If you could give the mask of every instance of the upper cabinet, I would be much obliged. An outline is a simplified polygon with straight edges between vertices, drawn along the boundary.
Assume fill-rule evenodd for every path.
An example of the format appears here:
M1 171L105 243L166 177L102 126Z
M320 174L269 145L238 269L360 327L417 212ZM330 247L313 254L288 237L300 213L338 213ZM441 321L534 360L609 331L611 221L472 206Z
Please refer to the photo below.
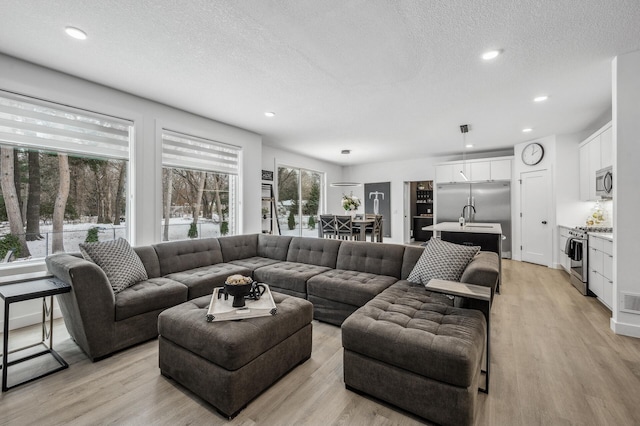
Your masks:
M479 180L491 180L491 166L490 161L482 161L480 162L476 162L470 163L470 176L471 174L470 180L476 181Z
M613 144L611 123L608 123L580 144L579 148L580 168L580 199L583 201L593 201L597 199L595 185L596 171L602 168L607 167L612 165L612 156Z
M494 180L511 180L512 174L512 159L502 159L500 160L494 160L490 161L491 179Z
M436 165L436 183L464 182L465 180L459 172L463 170L466 177L471 181L475 182L480 181L511 180L512 157L501 157L493 159L469 160L462 162L450 162Z
M601 167L599 168L604 168L613 165L613 147L612 132L612 128L610 125L607 129L601 133L600 137Z

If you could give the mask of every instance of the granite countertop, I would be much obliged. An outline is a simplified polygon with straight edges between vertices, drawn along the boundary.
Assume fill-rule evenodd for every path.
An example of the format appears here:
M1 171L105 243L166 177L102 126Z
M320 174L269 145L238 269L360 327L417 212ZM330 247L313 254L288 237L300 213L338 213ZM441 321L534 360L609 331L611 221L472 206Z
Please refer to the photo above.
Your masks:
M469 223L464 226L460 226L459 222L443 222L422 228L423 230L428 231L462 232L469 233L498 234L502 234L501 224L497 223L485 223L475 222Z
M592 232L588 232L588 235L591 236L613 242L613 235L612 233Z
M560 224L559 226L558 224L558 227L568 229L573 229L577 226L569 226Z

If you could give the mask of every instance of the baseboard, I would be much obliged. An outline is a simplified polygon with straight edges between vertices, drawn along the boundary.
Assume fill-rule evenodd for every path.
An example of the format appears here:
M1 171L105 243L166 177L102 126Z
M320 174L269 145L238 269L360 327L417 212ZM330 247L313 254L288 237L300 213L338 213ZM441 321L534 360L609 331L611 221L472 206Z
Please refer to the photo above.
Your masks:
M37 312L29 313L28 314L15 317L11 317L9 323L10 330L21 328L33 325L41 324L42 318L42 311L38 310ZM53 312L54 318L61 318L62 316L60 309L56 305ZM2 330L4 330L4 322L3 319L0 323L0 334L2 334Z
M640 325L634 324L623 323L615 321L613 317L610 320L610 327L616 334L623 335L631 337L640 338Z

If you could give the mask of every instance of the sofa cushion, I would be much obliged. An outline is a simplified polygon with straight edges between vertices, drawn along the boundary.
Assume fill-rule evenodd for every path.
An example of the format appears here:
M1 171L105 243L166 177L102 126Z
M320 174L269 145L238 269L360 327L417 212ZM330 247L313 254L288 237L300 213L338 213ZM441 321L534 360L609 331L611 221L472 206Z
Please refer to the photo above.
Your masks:
M348 304L359 307L362 306L389 286L397 281L397 278L383 275L379 275L356 271L335 269L327 271L310 278L307 282L307 294Z
M473 258L480 250L480 246L468 246L455 244L440 240L433 237L427 244L421 256L407 279L412 282L426 284L432 279L440 279L454 281L459 281L466 267Z
M289 236L282 236L263 234L258 234L258 240L257 255L261 257L282 261L287 260L288 251L293 237Z
M336 265L336 269L339 269L364 272L372 274L382 275L400 278L405 247L401 245L393 244L384 244L365 242L343 242L340 246Z
M401 280L406 280L414 268L417 262L424 251L424 246L406 246L404 251L402 268L401 275Z
M269 258L257 256L243 259L235 260L228 263L244 267L252 271L254 271L259 268L281 262L281 261Z
M152 246L140 246L138 247L133 247L133 249L140 258L147 272L148 278L155 278L161 276L160 270L160 266L157 254L155 250Z
M342 326L342 339L344 348L368 357L432 379L457 386L468 387L472 382L484 352L484 343L486 332L486 322L482 313L476 310L455 308L443 303L441 297L433 297L423 286L403 281L399 281L377 296L346 319Z
M257 234L252 234L250 235L239 235L222 237L218 239L221 249L224 262L230 262L236 260L257 256L258 236Z
M332 269L336 267L337 255L341 242L336 240L312 238L306 237L296 237L291 240L286 260L289 262L294 262L325 267Z
M219 287L223 285L227 277L234 274L239 274L247 276L251 276L251 270L238 265L227 263L218 263L213 265L196 268L166 275L165 277L181 283L188 287L188 300L205 295L210 295L215 287Z
M327 267L294 262L281 262L257 269L254 272L254 279L260 282L266 283L273 287L285 289L298 293L306 294L307 290L306 283L308 279L330 269Z
M148 279L147 272L140 258L125 239L119 238L115 240L80 244L79 245L80 250L84 258L98 265L105 273L113 289L114 293L118 293L138 282Z
M166 242L160 243L153 246L157 252L162 276L174 273L223 262L223 258L218 239L214 238L207 238L196 240L186 240Z
M188 290L186 286L175 281L165 278L153 278L137 283L117 294L115 300L115 320L118 321L138 315L160 309L171 307L186 301Z

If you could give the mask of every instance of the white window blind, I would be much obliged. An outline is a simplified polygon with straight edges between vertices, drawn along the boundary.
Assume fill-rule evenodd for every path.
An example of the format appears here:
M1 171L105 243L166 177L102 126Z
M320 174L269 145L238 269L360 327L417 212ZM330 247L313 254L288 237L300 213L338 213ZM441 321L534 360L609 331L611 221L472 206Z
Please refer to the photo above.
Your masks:
M94 155L105 158L128 159L130 137L133 123L129 121L14 94L0 91L0 142L29 148L85 155Z
M230 174L235 175L239 173L240 156L241 150L237 147L219 142L188 135L165 129L162 129L162 161L164 166Z

